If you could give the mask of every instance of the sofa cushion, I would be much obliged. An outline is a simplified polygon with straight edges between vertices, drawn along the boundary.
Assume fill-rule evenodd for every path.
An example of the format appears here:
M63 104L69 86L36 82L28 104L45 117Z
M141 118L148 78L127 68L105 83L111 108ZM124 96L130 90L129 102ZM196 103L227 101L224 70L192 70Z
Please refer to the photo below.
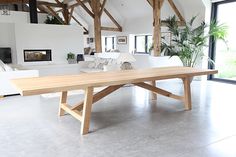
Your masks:
M1 59L0 61L0 72L4 72L5 70L4 65L5 65L2 61Z
M103 69L103 66L108 64L109 60L109 59L102 58L96 57L94 61L95 62L90 63L88 66L89 68L102 69Z
M5 72L5 70L1 65L0 68L0 72Z
M14 69L8 65L6 63L4 66L5 71L14 71Z

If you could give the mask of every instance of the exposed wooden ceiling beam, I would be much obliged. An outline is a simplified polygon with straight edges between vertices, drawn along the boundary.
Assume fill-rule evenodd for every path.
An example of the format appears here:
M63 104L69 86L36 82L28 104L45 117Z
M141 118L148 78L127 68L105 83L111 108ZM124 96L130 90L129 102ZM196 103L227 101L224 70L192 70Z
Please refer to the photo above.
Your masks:
M67 4L63 4L63 13L62 11L65 21L65 23L69 25L69 10L67 8Z
M73 15L74 10L74 6L72 9L71 7L71 10L69 14L69 24Z
M65 24L65 23L50 6L46 6L46 8L47 8L45 11L47 11L49 14L53 15L55 17L63 24ZM47 9L49 9L47 10Z
M147 0L147 2L151 5L149 6L153 7L153 1L155 0ZM162 0L160 4L161 4L161 8L163 6L164 0Z
M41 11L39 12L46 13L48 12L46 12L44 7L40 5L37 6L37 8Z
M84 31L85 31L84 34L88 34L90 32L76 19L72 14L72 17L77 23L78 24L83 27Z
M101 30L110 31L114 31L121 32L121 30L119 28L107 27L102 26L101 29Z
M180 21L185 22L185 20L178 9L177 8L174 2L172 1L174 0L168 0L168 1L170 5L174 11L176 15L177 15L180 20Z
M52 7L62 7L56 3L47 2L41 1L37 1L37 4L40 5L46 5Z
M58 5L59 5L62 9L64 5L63 4L63 3L58 0L55 0Z
M108 0L103 0L103 2L101 6L100 13L99 12L100 16L100 18L102 14L105 7L106 1Z
M102 4L101 3L99 4L100 8L101 8L99 13L101 18L102 13L101 15L101 13L102 9L106 14L117 27L117 30L115 30L116 32L118 30L119 31L121 32L122 31L122 27L120 25L110 13L105 7L106 0L104 0ZM91 4L91 0L88 0L89 4L92 9L93 13L94 12L94 8L92 2ZM110 31L113 30L111 29L108 27ZM104 28L106 28L105 26Z
M167 26L167 22L168 23L166 20L162 20L161 22L161 26ZM178 26L184 26L185 24L185 22L181 21L177 21Z
M65 24L69 25L69 10L67 8L67 4L63 4L65 3L58 1L60 0L55 0L58 5L62 8L62 13L64 18Z
M94 18L94 13L91 12L84 3L80 0L76 0L87 13L93 18Z
M161 4L163 0L153 0L153 18L154 22L153 35L153 54L151 55L156 56L160 56L161 48L161 20L160 22L161 14Z
M118 28L121 32L122 30L122 28L119 24L109 12L105 7L104 10L104 11L106 14Z
M76 2L78 3L73 4L68 6L68 9L71 9L72 7L76 7L80 5L80 3ZM82 3L84 3L84 4L90 1L91 0L83 0Z
M153 0L147 0L147 1L151 6L152 8L153 6Z
M94 14L94 31L95 45L95 49L97 53L103 52L102 51L102 46L101 31L101 24L100 9L101 5L100 0L99 1L97 0L91 0L91 7Z

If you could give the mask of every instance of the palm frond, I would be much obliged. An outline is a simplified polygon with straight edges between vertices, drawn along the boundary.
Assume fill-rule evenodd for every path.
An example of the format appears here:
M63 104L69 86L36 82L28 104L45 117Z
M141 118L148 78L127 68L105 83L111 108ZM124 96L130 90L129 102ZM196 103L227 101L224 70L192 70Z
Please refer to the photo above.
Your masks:
M197 17L197 16L192 17L189 22L186 22L186 25L182 27L178 27L177 16L173 16L168 18L167 17L166 21L169 32L171 32L172 36L171 42L172 44L171 46L163 42L162 41L161 48L162 54L167 55L174 56L178 56L182 62L184 66L191 66L191 67L195 66L198 62L204 58L203 47L207 46L206 42L208 38L212 36L215 39L219 39L225 41L225 40L227 33L227 26L223 24L219 24L218 22L214 21L212 21L209 26L204 22L203 22L199 25L196 27L194 27L194 23ZM205 30L208 26L210 31L206 33Z

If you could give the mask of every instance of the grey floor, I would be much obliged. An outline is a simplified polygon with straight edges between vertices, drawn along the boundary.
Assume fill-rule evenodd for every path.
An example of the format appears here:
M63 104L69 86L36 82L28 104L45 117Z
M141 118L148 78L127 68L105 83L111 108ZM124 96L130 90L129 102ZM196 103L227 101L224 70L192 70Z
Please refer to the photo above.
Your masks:
M68 115L61 118L57 117L58 105L59 102L58 97L52 98L43 98L39 96L22 97L20 96L8 97L0 100L0 157L112 157L134 157L201 157L236 157L236 101L235 97L236 85L225 84L213 82L202 83L199 81L192 82L192 88L193 110L184 112L182 102L159 96L157 101L149 99L149 92L137 87L125 87L110 95L93 106L92 116L90 130L90 134L83 136L80 135L80 123L72 117ZM157 85L171 90L178 94L182 94L182 84L179 82L162 82ZM74 103L81 99L81 96L69 96L69 102Z

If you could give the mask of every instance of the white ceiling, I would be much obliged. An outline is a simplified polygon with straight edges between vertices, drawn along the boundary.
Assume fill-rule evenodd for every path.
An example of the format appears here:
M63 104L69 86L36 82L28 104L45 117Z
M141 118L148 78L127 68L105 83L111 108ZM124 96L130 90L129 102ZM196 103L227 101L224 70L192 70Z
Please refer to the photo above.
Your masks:
M116 10L118 10L122 17L129 19L131 19L139 17L143 17L147 15L151 15L152 13L152 11L151 7L146 0L110 0L111 5L115 7Z
M152 16L153 12L151 11L153 11L147 0L107 0L105 7L121 25L126 22L125 21L138 19ZM204 5L201 0L173 0L179 10L184 17L185 17L186 14L189 14L189 11L196 10L200 10L201 12L201 9L195 9L198 8L203 8L204 11ZM93 19L86 13L84 9L79 6L75 9L75 13L76 13L89 25L93 25ZM170 16L175 14L174 13L170 6L167 0L165 0L165 1L162 8L161 15L162 19L165 19ZM114 26L114 25L108 17L103 12L102 21L102 25L109 26ZM75 0L63 0L68 3L72 4L76 2ZM43 0L46 1L51 2L55 2L55 0ZM197 12L195 13L194 11L194 14L201 14ZM88 8L90 8L91 7L87 4Z

